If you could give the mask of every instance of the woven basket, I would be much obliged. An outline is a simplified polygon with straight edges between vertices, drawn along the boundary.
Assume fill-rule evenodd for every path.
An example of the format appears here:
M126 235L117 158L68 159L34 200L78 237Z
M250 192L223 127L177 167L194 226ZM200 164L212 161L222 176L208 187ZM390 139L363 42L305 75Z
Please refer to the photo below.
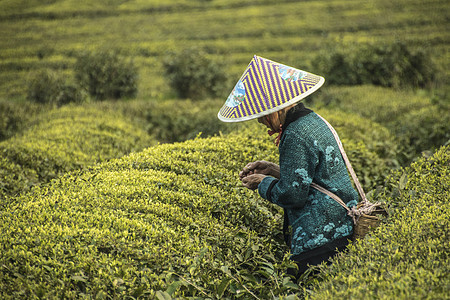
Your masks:
M380 216L386 216L388 215L386 211L382 207L378 206L374 211L369 214L364 213L359 216L356 222L354 229L353 239L364 238L365 235L371 230L379 226L381 222L381 220ZM359 204L357 208L358 209L359 209L361 204Z
M388 216L387 211L382 207L380 203L371 203L366 199L351 209L345 204L343 200L333 193L319 185L313 182L310 186L324 193L334 200L347 210L349 216L351 216L355 225L354 227L353 240L364 237L370 230L375 228L380 225L381 221L381 216Z

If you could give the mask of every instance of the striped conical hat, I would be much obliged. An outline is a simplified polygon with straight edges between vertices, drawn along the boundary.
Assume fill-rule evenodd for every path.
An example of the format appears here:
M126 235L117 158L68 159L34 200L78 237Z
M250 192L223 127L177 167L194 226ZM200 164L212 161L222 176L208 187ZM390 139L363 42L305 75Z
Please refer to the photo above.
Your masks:
M323 77L290 67L255 55L219 112L218 117L221 121L228 122L237 122L249 120L261 117L282 109L291 105L311 94L321 87L325 81Z

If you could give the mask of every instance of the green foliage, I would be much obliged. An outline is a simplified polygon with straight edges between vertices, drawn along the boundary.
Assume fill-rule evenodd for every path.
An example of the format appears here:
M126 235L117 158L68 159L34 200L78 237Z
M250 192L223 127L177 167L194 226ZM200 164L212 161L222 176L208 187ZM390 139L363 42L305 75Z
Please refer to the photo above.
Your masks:
M396 42L391 44L359 45L341 49L334 44L327 49L321 52L313 62L313 67L319 74L323 74L327 79L330 84L347 85L370 84L378 85L388 87L430 87L436 77L437 72L437 68L432 61L429 54L420 49L413 51L405 44L401 42Z
M135 97L137 93L138 71L133 61L128 60L121 56L115 51L104 50L106 51L86 52L78 56L75 66L75 76L80 85L87 90L89 94L98 100L110 99L131 98Z
M82 111L86 114L92 114L101 111L106 115L115 115L119 111L134 126L144 129L158 142L175 142L194 138L200 134L207 136L219 135L236 130L243 133L249 130L246 123L228 124L218 121L216 114L223 102L219 101L206 100L193 102L188 100L172 100L170 101L156 102L138 101L89 103L77 108L78 113ZM356 116L337 111L331 111L324 108L317 111L330 121L337 130L345 144L351 144L351 156L355 157L352 163L357 171L366 190L370 190L382 184L390 169L398 167L396 156L399 149L396 142L386 129L375 123L368 121ZM44 136L35 128L32 132L37 136L36 140L48 139L55 129ZM62 141L65 132L70 138L77 131L70 132L68 127L66 131L58 133ZM106 149L96 148L90 148L89 152L92 157L95 151L99 151L103 153ZM53 176L45 176L45 181L56 176L61 171L52 171ZM49 118L49 114L45 114L39 118L41 122ZM30 182L35 182L41 179L30 179ZM45 170L49 172L52 167L48 166ZM33 143L33 138L26 148ZM264 132L264 128L260 128L260 132ZM22 150L16 149L12 153ZM25 155L24 160L29 156ZM99 158L96 162L104 158ZM63 117L69 117L69 114Z
M70 103L80 103L84 101L85 95L78 86L72 83L68 83L66 79L61 75L59 73L48 70L43 70L31 75L31 78L28 83L28 100L41 104L48 104L61 106Z
M369 85L362 85L360 86L327 86L312 95L312 101L316 107L324 107L328 109L336 109L351 113L358 115L387 127L391 123L401 119L404 115L432 104L430 97L422 91L406 90L398 90L384 87Z
M52 103L56 103L59 95L60 89L64 82L62 78L53 72L46 70L37 73L32 77L28 83L28 99L35 102L43 104Z
M217 118L217 113L223 104L223 100L203 100L199 101L181 100L168 100L159 102L149 101L138 101L98 103L91 103L86 106L106 111L121 111L124 115L135 121L137 125L144 128L160 142L177 142L196 137L200 133L205 137L229 132L246 130L245 123L222 123ZM398 163L395 158L402 149L394 137L387 129L376 123L353 114L345 113L339 110L331 110L327 108L313 109L330 121L333 126L337 129L340 137L349 140L361 141L367 149L386 161L387 165L391 167L397 167Z
M404 140L404 142L410 149L408 152L411 157L415 157L423 151L433 151L446 143L450 142L450 114L448 113L450 110L450 105L434 105L426 106L418 110L412 111L396 121L390 126L393 132Z
M28 121L32 119L44 110L45 110L45 106L34 103L27 102L21 103L10 101L4 101L0 100L0 141L4 140L11 137L19 132L23 130Z
M0 210L0 298L161 298L168 297L251 298L253 292L261 298L293 294L298 288L282 274L288 261L282 259L285 250L279 242L280 212L264 203L255 195L236 186L236 172L249 160L262 158L276 161L276 150L268 139L254 127L238 127L243 137L202 139L176 145L165 145L106 164L108 168L97 167L69 175L3 204ZM426 86L428 49L442 72L442 80L448 79L447 5L445 1L398 0L355 1L345 6L341 1L258 1L244 2L236 0L192 1L179 0L157 1L20 1L0 1L1 29L0 56L0 96L14 101L27 96L28 88L22 84L29 70L71 69L78 52L88 44L91 50L111 44L125 56L134 56L145 79L139 82L139 97L165 97L169 90L161 61L167 52L195 46L208 52L207 58L217 62L227 57L224 73L238 77L254 53L307 70L324 43L381 45L377 47L355 47L367 72L360 77L382 85L403 86L403 81ZM371 196L387 199L395 214L371 236L351 247L348 255L326 272L341 272L339 276L328 278L314 289L316 298L445 298L449 283L448 256L445 242L448 238L448 160L441 159L441 151L429 161L420 161L392 179L390 189ZM397 147L411 146L416 151L432 148L445 141L448 131L448 107L428 96L365 85L350 88L331 86L325 100L340 101L340 106L318 111L336 127L359 176L369 178L364 183L366 190L374 186L373 181L396 163L391 158L398 148L390 150L391 138L382 128L370 129L372 122L360 122L351 116L355 112L367 120L378 122L399 136ZM173 119L158 109L172 110L169 102L154 106L141 103L120 103L120 111L132 112L142 108L135 120L164 141L196 136L198 131L216 132L216 110L202 102L202 113L194 113L174 100L172 106L181 108ZM29 125L29 121L40 109L37 103L19 103L15 106L0 104L0 135L7 138ZM24 190L40 182L39 168L25 168L2 153L0 157L1 191L7 190L5 183L13 181ZM333 76L352 67L348 62L357 59L337 48L324 55L331 57ZM25 154L47 166L36 153L49 153L50 160L66 151L72 160L80 158L65 147L66 136L51 146L62 150L57 153L34 148ZM98 121L109 114L97 112L85 133L98 133ZM37 145L41 142L26 133L3 143L25 144L25 137ZM356 75L343 72L335 80L356 81ZM61 128L66 123L76 129L75 120L69 118L52 127ZM229 159L237 164L219 169ZM122 118L107 123L113 128ZM391 47L399 39L404 47ZM393 67L383 74L390 59ZM50 134L54 128L45 128Z
M225 63L219 60L215 61L207 57L205 53L194 48L177 52L170 55L164 60L164 68L167 80L171 87L177 92L178 96L182 98L201 99L208 97L215 97L224 95L229 87L227 83L227 76L225 70Z
M247 162L262 159L277 162L277 149L263 128L255 122L246 122L240 131L223 137L199 138L181 143L160 145L80 171L69 173L49 185L36 188L29 194L21 195L7 205L0 213L2 233L0 255L0 291L5 298L21 295L25 297L123 297L127 295L153 297L157 296L227 298L244 297L284 297L301 291L284 273L289 264L281 232L282 211L241 186L237 174ZM343 139L343 142L358 174L364 166L371 172L376 154L367 150L361 142ZM15 245L8 237L15 231Z
M168 52L195 47L205 50L215 62L227 58L225 74L238 78L255 53L265 57L320 74L311 67L311 62L326 44L392 44L398 39L414 52L422 48L430 51L436 63L443 72L442 82L448 82L449 69L447 26L447 6L445 1L398 0L394 2L385 0L366 1L356 0L350 5L344 5L340 0L318 1L276 1L272 0L244 1L231 0L197 1L177 0L163 1L113 1L79 2L71 0L43 1L0 1L0 13L2 20L2 37L0 44L0 98L24 97L26 92L22 84L25 70L72 68L75 55L87 47L91 50L107 47L119 49L124 56L134 57L140 73L139 98L166 98L171 91L164 76L164 69L161 62Z
M84 102L86 99L86 95L85 93L77 84L73 83L66 83L61 87L60 94L59 94L57 102L58 106L66 105L72 103L78 104Z
M134 121L139 126L144 129L158 141L163 143L168 142L178 142L197 137L200 133L204 137L216 135L223 133L228 133L235 130L239 130L243 127L243 123L228 124L219 121L216 115L223 104L223 100L209 100L181 100L151 101L139 101L141 100L122 102L91 103L86 106L106 111L121 111L123 115Z
M392 215L369 236L351 245L347 253L337 258L330 268L322 267L322 279L313 289L311 299L425 299L444 299L448 297L448 287L450 283L450 259L448 251L448 242L450 238L450 212L448 202L450 195L450 146L442 147L430 158L423 158L404 170L395 172L387 183L386 187L376 195L375 200L380 200L388 204Z
M397 144L392 149L391 154L397 153L397 159L402 165L416 157L423 151L436 149L445 144L450 138L449 134L450 129L448 97L444 89L436 90L434 94L423 91L398 91L386 88L365 85L356 87L328 87L312 99L315 106L329 110L341 110L359 115L367 119L381 124L388 129L395 138ZM367 125L363 131L363 135L370 135L371 129ZM384 142L385 138L390 139L381 137L373 139L373 143ZM381 148L389 151L390 146ZM371 143L366 139L364 143ZM391 144L390 140L385 142Z
M107 114L98 110L88 110L77 107L66 107L59 109L53 110L38 117L33 126L22 134L0 143L0 157L2 158L0 167L1 197L10 196L26 190L33 185L47 182L67 172L75 169L84 168L95 163L123 155L127 153L141 149L152 144L149 137L144 131L129 124L118 114Z
M139 101L115 102L102 102L83 104L83 111L102 111L106 114L115 114L119 112L135 126L144 129L158 142L176 142L194 138L200 134L205 137L219 135L233 131L245 132L248 128L245 123L230 124L219 122L216 115L223 102L219 100L204 100L200 101L180 100L172 100L159 102ZM352 143L355 158L353 163L366 189L370 190L382 184L390 169L398 167L397 155L403 150L387 129L375 123L354 115L338 111L321 108L316 111L329 120L336 129L345 143ZM46 115L40 118L45 119Z
M224 101L219 101L205 100L201 101L181 100L171 100L159 103L144 111L145 124L148 133L154 135L157 140L161 142L178 142L194 138L200 133L204 136L212 136L221 133L227 133L243 127L243 124L226 124L218 120L217 113Z
M236 171L245 161L261 158L264 153L271 156L274 146L270 143L262 144L245 136L236 135L227 139L215 138L203 140L199 139L180 144L161 145L87 170L64 176L47 187L35 188L31 194L20 197L0 212L2 234L0 257L0 291L2 298L27 297L122 297L126 295L154 297L157 292L175 297L193 296L230 297L242 294L246 298L253 292L260 296L269 293L282 294L296 291L296 285L283 277L281 265L285 250L280 242L280 213L268 206L253 193L238 186ZM14 241L9 238L14 233Z

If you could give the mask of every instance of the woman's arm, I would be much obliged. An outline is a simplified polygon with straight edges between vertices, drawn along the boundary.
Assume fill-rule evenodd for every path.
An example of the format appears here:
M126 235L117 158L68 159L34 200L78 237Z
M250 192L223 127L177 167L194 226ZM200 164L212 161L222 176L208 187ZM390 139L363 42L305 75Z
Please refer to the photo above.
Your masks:
M241 180L246 177L250 175L256 174L260 174L272 176L279 179L280 177L280 167L276 164L271 162L265 161L256 161L248 164L247 164L239 174Z
M279 148L280 156L280 175L279 180L269 177L264 177L258 187L259 194L264 198L284 208L300 208L304 206L308 198L310 185L314 176L316 167L319 161L319 148L311 141L305 140L298 134L294 132L289 132L289 134L286 133Z

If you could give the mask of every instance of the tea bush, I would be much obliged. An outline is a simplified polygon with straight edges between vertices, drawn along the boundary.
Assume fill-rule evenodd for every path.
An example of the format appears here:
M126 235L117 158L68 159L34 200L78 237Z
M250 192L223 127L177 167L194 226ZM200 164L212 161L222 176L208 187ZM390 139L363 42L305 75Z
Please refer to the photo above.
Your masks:
M138 101L116 102L103 102L89 103L77 108L78 112L83 111L87 114L90 110L94 112L102 111L106 114L116 115L118 111L124 115L123 121L144 129L153 137L153 143L160 142L175 142L193 138L201 134L205 136L219 135L236 130L242 132L249 129L244 123L229 124L218 121L216 114L224 102L217 100L204 100L200 101L180 100L172 100L160 102ZM362 155L360 160L362 165L357 167L361 173L362 181L369 190L381 184L389 169L397 167L395 156L398 146L388 132L381 126L353 115L321 108L317 111L328 119L338 131L341 137L347 140L353 140L361 144L357 147L353 141L355 148L361 148ZM26 117L22 116L20 106L10 106L11 116L17 115L16 122L22 124L19 126L33 126L33 122L26 122ZM49 116L44 113L35 123L44 122ZM29 184L40 181L39 179L30 177ZM367 161L371 161L371 167L363 167ZM49 177L55 177L58 171ZM42 133L36 135L41 139ZM37 132L36 127L32 132ZM101 152L106 150L100 148ZM48 168L43 168L48 172ZM25 148L30 147L31 143ZM260 130L264 131L261 126ZM67 108L67 112L71 109Z
M397 159L402 165L411 161L423 151L436 149L445 144L449 139L450 126L449 113L448 97L444 90L436 90L436 95L423 91L396 91L391 89L366 85L357 87L329 87L320 93L312 99L315 106L332 110L341 110L358 115L381 124L388 129L397 141ZM376 139L377 143L384 138Z
M60 92L60 90L64 83L64 81L61 76L52 71L47 70L43 70L31 76L28 83L27 98L32 101L43 104L52 103L56 103Z
M69 82L68 82L62 86L59 95L57 99L57 105L60 106L66 105L71 103L78 104L85 102L87 98L86 92L80 88L77 84Z
M447 112L450 111L450 105L434 105L430 106L426 106L418 110L412 111L405 115L401 119L397 120L390 126L395 134L403 139L405 144L410 147L410 156L415 157L423 151L433 151L446 143L450 142L450 114Z
M70 103L81 103L86 99L85 95L79 86L71 82L64 76L57 72L49 70L43 70L31 75L29 81L28 79L27 95L28 100L42 104L48 104L61 106Z
M186 100L144 101L137 100L124 102L92 103L86 106L108 111L120 111L125 116L134 121L139 126L143 128L159 142L178 142L197 137L200 133L204 137L216 135L223 133L229 133L235 130L239 130L243 127L241 123L228 124L218 121L217 114L223 104L222 100L206 100Z
M240 159L252 159L257 152L264 152L264 147L247 138L235 136L224 142L219 139L189 141L185 144L163 145L88 170L67 175L47 187L36 188L31 194L21 197L0 212L2 230L9 224L10 229L1 236L0 292L3 299L19 297L105 297L146 296L154 299L156 292L181 296L209 294L216 297L237 294L239 290L248 295L243 285L248 289L275 287L275 280L284 280L278 273L275 256L279 259L283 256L273 236L263 237L262 232L274 232L280 217L276 211L264 206L252 193L237 186L235 168ZM243 283L244 279L253 277L253 281ZM29 227L28 220L36 225ZM27 274L25 281L21 274Z
M159 102L152 102L134 101L123 103L96 103L92 105L103 110L118 110L144 128L160 142L175 142L193 138L200 133L206 137L237 131L243 133L248 129L245 123L222 123L217 118L217 112L223 104L223 100L203 100L199 101L181 100L170 100ZM361 180L368 190L382 184L391 169L400 167L397 157L403 149L393 135L385 128L374 122L366 120L353 114L349 114L338 110L332 110L321 108L316 111L327 119L335 127L341 138L346 140L361 153L361 157L355 156L355 164L359 164L357 168L361 173ZM263 126L258 131L264 131Z
M137 85L138 81L138 71L133 61L120 56L117 51L109 50L100 50L96 52L86 52L79 55L74 67L75 71L75 77L78 82L93 98L98 100L128 98L132 98L136 96L138 89Z
M336 46L335 43L324 51L321 52L313 62L313 67L319 74L323 74L327 79L328 83L342 85L373 84L388 87L430 87L436 77L438 71L429 54L422 50L411 50L404 42L396 42L391 44L378 44L374 45L368 44L363 45L361 44L350 46Z
M206 137L236 131L244 134L248 128L246 123L256 123L256 120L243 123L222 123L217 118L217 112L223 104L223 100L203 100L199 101L181 100L169 100L160 102L149 102L135 101L123 103L94 103L94 107L104 110L118 110L141 126L146 128L148 133L154 136L160 142L175 142L193 138L200 133ZM356 169L360 170L361 180L367 190L374 189L377 185L381 185L391 169L400 167L396 157L403 149L392 134L385 128L378 124L354 115L335 110L321 108L316 111L327 119L335 127L341 138L352 144L353 149L359 149L360 157L354 152ZM260 132L264 132L263 127L257 128Z
M48 109L46 106L34 103L28 102L17 102L2 100L0 100L0 141L7 139L20 132L25 128L27 123L37 115Z
M313 287L310 299L448 299L448 287L450 283L450 260L447 243L450 239L450 211L448 203L450 196L450 145L440 148L432 157L420 159L409 167L394 173L383 190L377 194L376 199L386 202L392 215L369 236L349 246L346 254L340 255L329 268L322 266L322 280Z
M108 43L131 55L135 55L143 78L139 83L139 95L145 98L157 95L163 97L169 92L160 62L168 51L196 46L207 51L212 59L222 60L225 55L229 62L226 66L234 78L239 77L254 53L294 66L308 66L325 43L388 43L398 40L404 41L410 50L425 47L431 51L436 62L449 77L449 66L447 43L448 11L445 1L423 1L399 0L394 3L384 0L370 2L359 0L350 5L342 5L341 1L333 0L322 3L307 1L214 1L189 1L185 0L165 1L122 1L83 2L55 0L55 2L23 2L0 1L0 12L2 16L3 40L1 51L0 98L24 94L18 82L22 82L23 70L36 70L48 65L72 67L74 54L84 47L97 48ZM300 18L298 12L309 12ZM57 31L54 22L59 22Z
M262 199L255 193L242 187L237 174L247 162L262 159L278 161L277 150L269 136L258 123L244 123L242 131L221 137L199 138L181 143L160 145L80 171L71 172L45 186L35 187L29 194L21 195L0 210L0 228L4 233L0 238L0 293L3 298L26 297L61 298L88 297L116 298L135 297L188 297L219 298L282 297L298 293L301 289L283 272L290 265L281 232L281 210ZM362 143L342 139L357 172L363 167L373 169L373 159L376 154L367 150ZM361 164L357 159L369 159Z
M227 91L232 89L228 85L228 79L225 70L225 62L211 59L201 50L194 48L189 48L167 56L164 61L164 70L167 78L172 88L177 92L178 96L182 98L201 99L208 97L214 97L228 95Z
M0 196L13 195L28 189L32 185L47 182L71 170L85 167L92 164L123 155L132 151L139 150L154 143L145 132L123 120L119 114L107 114L98 110L89 110L79 107L65 107L60 109L55 109L41 115L29 124L34 124L25 132L0 143L0 155L1 159L0 174L1 185Z
M196 101L186 100L144 101L134 101L111 103L91 103L86 106L108 111L119 111L136 122L139 126L144 128L160 142L177 142L195 138L200 133L205 137L236 131L246 130L244 123L223 123L218 120L217 113L223 104L223 100L213 100L209 99ZM396 165L395 158L397 154L401 150L394 136L383 126L352 114L319 106L313 103L312 109L327 118L336 129L342 138L362 141L370 151L376 152L380 157L391 160L393 165ZM308 106L309 102L304 104Z
M341 110L350 113L356 114L364 118L378 123L387 127L391 123L401 119L404 115L432 104L431 99L428 94L421 91L407 90L396 90L384 87L371 85L349 86L336 86L328 85L312 95L312 103L316 106L321 108L323 107L332 110Z

